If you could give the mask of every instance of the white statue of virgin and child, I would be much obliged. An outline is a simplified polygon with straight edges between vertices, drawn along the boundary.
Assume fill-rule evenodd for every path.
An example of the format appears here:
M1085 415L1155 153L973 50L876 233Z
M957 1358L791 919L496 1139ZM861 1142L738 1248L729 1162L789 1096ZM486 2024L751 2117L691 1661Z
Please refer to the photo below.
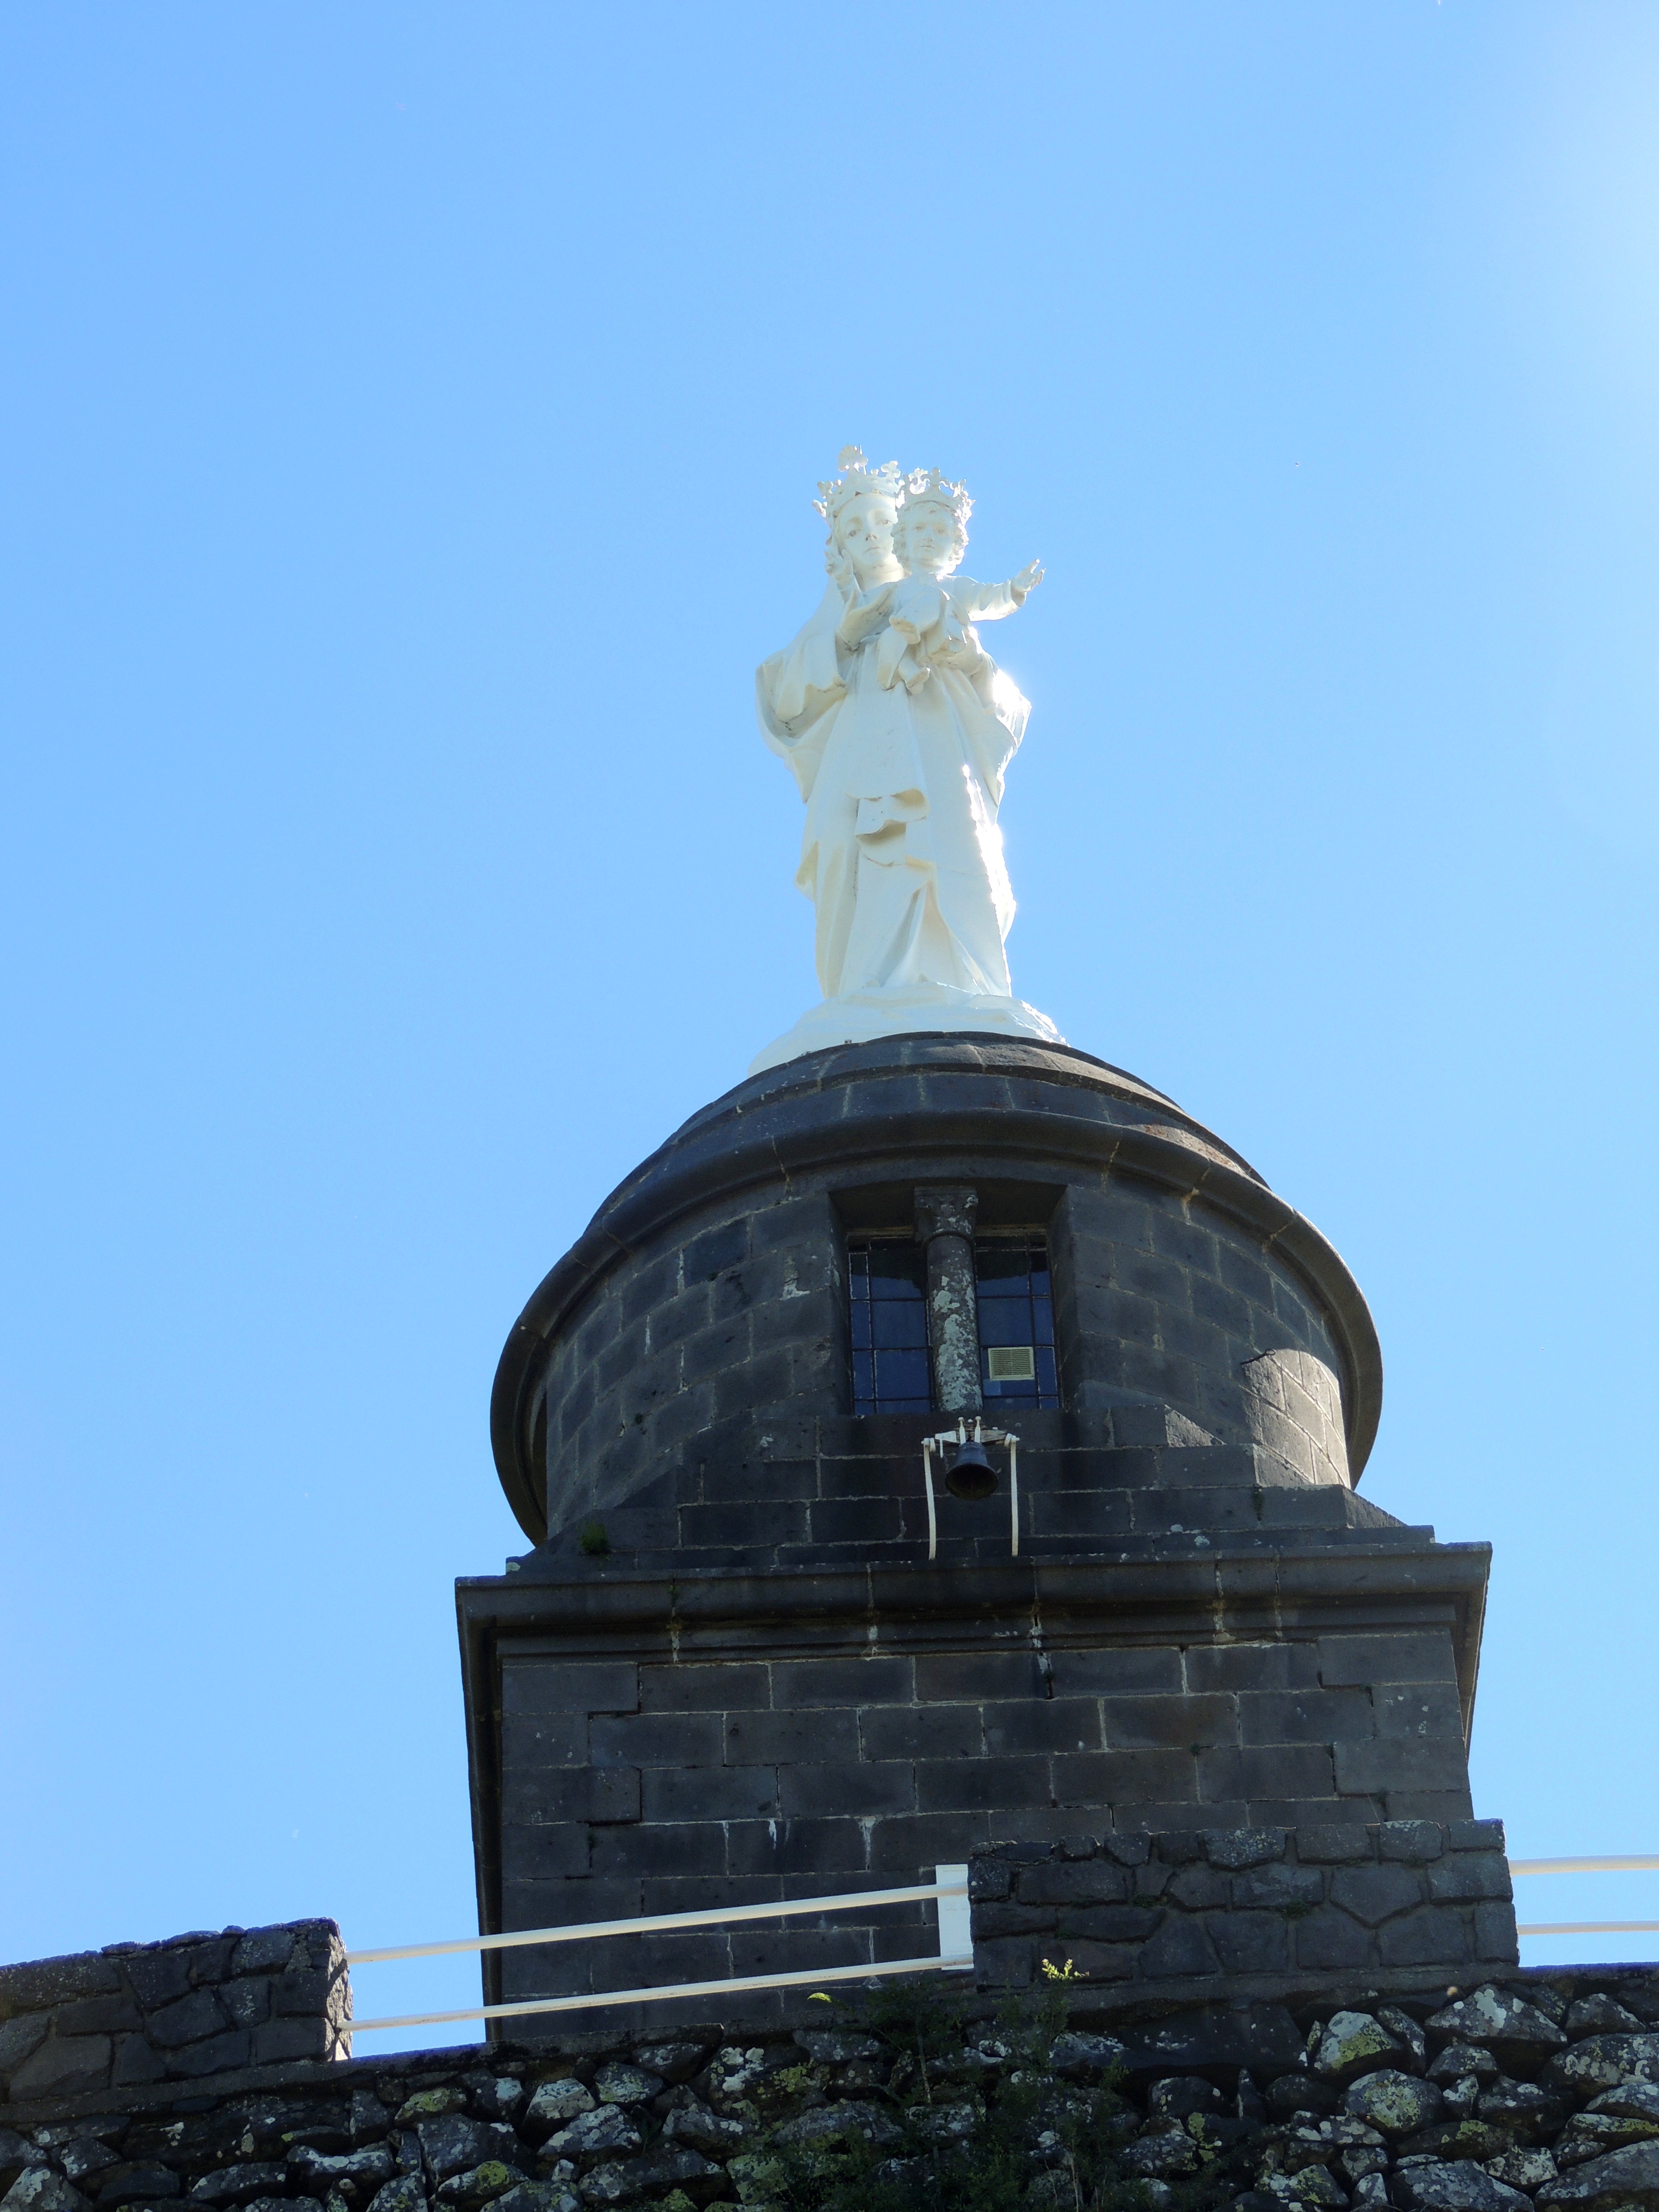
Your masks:
M757 671L757 712L768 745L790 764L808 809L797 884L816 904L816 967L824 1000L753 1062L752 1073L827 1046L916 1031L973 1031L1057 1040L1054 1025L1012 994L1005 945L1015 908L997 822L1006 769L1023 737L1029 704L982 647L975 625L1015 612L1044 573L1035 561L1008 581L984 585L961 573L971 504L964 488L929 470L902 476L894 462L872 468L850 447L816 503L828 525L828 586L817 611L787 648Z

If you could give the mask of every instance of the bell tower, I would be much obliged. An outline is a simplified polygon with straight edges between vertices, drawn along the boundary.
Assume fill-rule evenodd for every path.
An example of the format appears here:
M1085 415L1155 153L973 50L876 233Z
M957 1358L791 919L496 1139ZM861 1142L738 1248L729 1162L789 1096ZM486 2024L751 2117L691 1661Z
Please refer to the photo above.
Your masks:
M901 1886L994 1843L1042 1851L1069 1838L1467 1823L1467 1755L1490 1551L1405 1525L1358 1490L1382 1404L1380 1349L1364 1300L1336 1251L1224 1141L1145 1083L1066 1045L999 1035L918 1034L815 1051L753 1076L689 1121L612 1194L530 1299L502 1353L491 1414L497 1472L530 1546L502 1574L459 1584L481 1929L492 1932ZM928 1947L920 1906L621 1941L489 1954L489 2002L911 1957ZM1401 1973L1443 1980L1514 1961L1513 1918L1448 1908L1420 1923ZM1326 1913L1285 1923L1282 1978L1361 1963ZM976 1426L1006 1443L923 1454L924 1439Z

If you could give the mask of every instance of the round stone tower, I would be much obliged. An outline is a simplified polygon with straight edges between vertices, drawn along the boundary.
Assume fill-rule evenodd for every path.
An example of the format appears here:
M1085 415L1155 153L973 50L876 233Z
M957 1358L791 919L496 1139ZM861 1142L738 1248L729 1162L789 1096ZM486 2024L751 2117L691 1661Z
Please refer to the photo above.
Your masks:
M913 1882L992 1840L1042 1844L1075 1834L1467 1817L1466 1745L1487 1562L1484 1546L1440 1546L1356 1495L1381 1409L1381 1356L1366 1304L1337 1253L1229 1146L1146 1084L1071 1048L999 1036L923 1035L817 1052L751 1079L692 1118L615 1192L531 1298L501 1357L491 1416L499 1477L533 1548L501 1576L459 1584L482 1918L487 1932ZM590 1950L491 1954L495 1999L914 1955L916 1909L892 1908L808 1927L634 1939L595 1966ZM989 1470L957 1472L958 1442L978 1427Z

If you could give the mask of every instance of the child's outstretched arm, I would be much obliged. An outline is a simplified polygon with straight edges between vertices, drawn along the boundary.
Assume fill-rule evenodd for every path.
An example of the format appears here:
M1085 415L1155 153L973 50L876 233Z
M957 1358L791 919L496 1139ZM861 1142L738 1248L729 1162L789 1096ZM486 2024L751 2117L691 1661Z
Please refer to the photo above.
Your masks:
M991 585L978 584L965 577L951 580L957 587L952 593L952 602L962 619L970 621L1002 619L1020 607L1045 573L1042 562L1035 560L1009 581Z

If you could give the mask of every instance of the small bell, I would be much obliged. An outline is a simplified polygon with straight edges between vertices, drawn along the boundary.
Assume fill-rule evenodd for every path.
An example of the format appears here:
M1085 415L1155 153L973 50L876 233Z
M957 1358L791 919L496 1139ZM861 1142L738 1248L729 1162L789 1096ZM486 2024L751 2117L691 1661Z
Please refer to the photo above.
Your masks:
M963 1502L979 1502L994 1494L998 1482L982 1443L976 1436L961 1443L945 1477L946 1487L952 1496Z

